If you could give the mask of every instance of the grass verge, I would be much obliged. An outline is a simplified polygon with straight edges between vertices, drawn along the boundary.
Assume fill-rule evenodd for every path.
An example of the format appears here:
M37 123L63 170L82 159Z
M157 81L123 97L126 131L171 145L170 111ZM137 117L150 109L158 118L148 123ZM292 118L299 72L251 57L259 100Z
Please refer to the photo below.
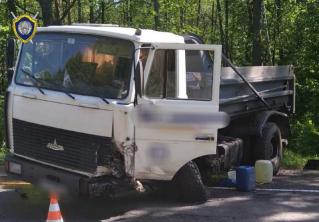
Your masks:
M1 152L0 153L0 165L3 165L4 161L5 153Z
M4 163L4 159L6 154L6 150L4 148L0 148L0 165L3 165Z
M282 163L282 167L288 169L303 169L303 168L309 159L319 159L319 157L317 156L304 156L288 149L285 149L284 151Z

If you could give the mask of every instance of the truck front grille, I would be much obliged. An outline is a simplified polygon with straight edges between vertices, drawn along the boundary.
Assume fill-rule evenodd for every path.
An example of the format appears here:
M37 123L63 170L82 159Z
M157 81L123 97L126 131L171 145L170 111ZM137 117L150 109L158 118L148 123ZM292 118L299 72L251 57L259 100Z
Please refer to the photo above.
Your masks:
M98 158L97 153L102 150L107 153L111 148L111 138L104 137L87 134L41 125L28 122L16 119L13 119L13 128L14 152L21 155L59 166L71 169L93 173L96 171ZM52 150L55 148L60 150ZM51 147L51 149L47 147Z

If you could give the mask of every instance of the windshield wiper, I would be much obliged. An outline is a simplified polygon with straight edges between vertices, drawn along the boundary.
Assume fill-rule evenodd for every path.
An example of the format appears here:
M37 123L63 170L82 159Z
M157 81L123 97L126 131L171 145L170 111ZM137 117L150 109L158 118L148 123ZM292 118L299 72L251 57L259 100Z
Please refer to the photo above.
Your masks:
M106 104L110 104L108 100L107 101L104 97L100 97Z
M34 80L38 83L45 85L49 85L57 87L59 87L61 86L57 84L52 82L48 83L36 78L36 77L27 71L23 69L21 69L22 72ZM68 96L74 100L75 100L75 97L70 93L64 90L60 89L59 90L59 91L64 93ZM35 84L32 85L37 88L41 93L45 95L45 94L41 87ZM102 97L99 98L104 101L106 104L110 104L108 100L106 98Z
M53 83L49 83L42 81L39 79L38 79L33 75L27 71L23 69L21 69L24 74L25 74L37 82L41 84L47 85L51 85L58 86L58 85ZM75 97L70 93L66 91L62 90L60 91L64 93L67 95L74 100L75 100ZM45 95L44 90L43 92L42 88L37 85L32 85L34 86L43 94Z
M38 83L43 84L43 83L42 81L38 79L30 73L22 68L21 71L29 77L34 80ZM33 86L37 88L44 96L45 94L45 93L41 87L36 84L33 84Z
M62 92L66 94L68 96L74 100L75 100L75 97L70 93L66 91L62 90Z
M64 93L68 96L74 100L75 100L75 97L70 93L62 89L59 89L59 91ZM52 83L48 83L48 84L58 87L59 87L61 86L55 83L51 82ZM65 88L64 86L63 88Z

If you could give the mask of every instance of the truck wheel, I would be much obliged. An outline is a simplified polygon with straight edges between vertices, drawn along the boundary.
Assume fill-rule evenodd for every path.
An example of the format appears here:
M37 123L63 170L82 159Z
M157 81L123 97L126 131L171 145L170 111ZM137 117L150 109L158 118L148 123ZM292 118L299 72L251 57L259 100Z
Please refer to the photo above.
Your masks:
M270 123L266 123L262 131L262 137L257 139L254 151L254 156L256 161L259 160L271 160L273 167L273 173L275 176L278 172L280 167L280 163L282 159L282 150L281 133L279 128L276 123L268 122Z
M207 201L208 197L208 192L207 194L206 188L202 181L201 177L200 172L195 162L191 161L190 161L179 170L175 176L173 180L173 184L174 188L178 194L178 198L186 202L195 203L199 203Z

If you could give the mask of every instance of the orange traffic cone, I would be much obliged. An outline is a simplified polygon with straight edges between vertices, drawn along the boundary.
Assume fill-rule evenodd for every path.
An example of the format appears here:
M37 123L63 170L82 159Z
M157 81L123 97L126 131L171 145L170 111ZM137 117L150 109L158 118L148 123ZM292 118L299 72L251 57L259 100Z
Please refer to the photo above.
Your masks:
M57 198L57 196L53 194L51 195L50 196L50 203L49 210L47 218L47 222L63 222L63 219L60 210Z

